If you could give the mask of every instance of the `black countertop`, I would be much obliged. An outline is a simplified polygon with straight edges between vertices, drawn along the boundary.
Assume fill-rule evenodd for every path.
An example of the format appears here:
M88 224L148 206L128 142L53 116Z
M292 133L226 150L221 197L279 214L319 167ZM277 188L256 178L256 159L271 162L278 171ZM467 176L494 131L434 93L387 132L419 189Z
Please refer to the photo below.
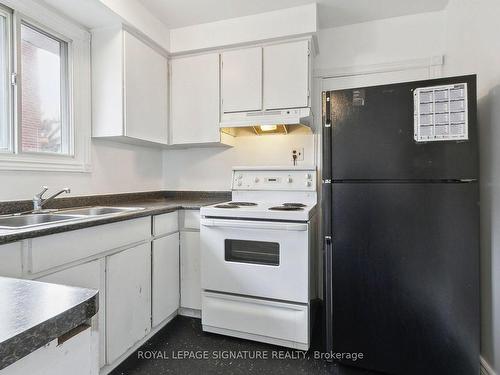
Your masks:
M199 209L200 207L230 200L231 196L229 192L160 192L155 194L151 193L123 194L85 197L66 198L59 200L55 199L56 206L48 206L57 209L97 205L119 207L143 207L143 210L126 212L118 214L89 217L73 221L56 223L22 229L0 229L0 245L26 239L90 227L105 224L171 212L181 209ZM27 202L23 201L16 205L10 202L8 204L10 208L16 208L19 213Z
M0 369L4 368L53 340L84 323L98 312L98 291L89 289L78 288L41 282L0 277Z

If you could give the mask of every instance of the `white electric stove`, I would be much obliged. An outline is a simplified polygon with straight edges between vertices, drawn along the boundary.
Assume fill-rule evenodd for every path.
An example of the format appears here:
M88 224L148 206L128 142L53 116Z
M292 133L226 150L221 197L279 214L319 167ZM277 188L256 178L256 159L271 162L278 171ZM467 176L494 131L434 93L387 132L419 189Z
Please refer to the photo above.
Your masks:
M233 169L231 201L201 208L201 269L202 297L202 324L205 331L229 335L305 350L309 349L310 333L310 302L315 296L316 289L315 276L315 257L312 250L316 248L316 172L314 168L291 167L238 167Z

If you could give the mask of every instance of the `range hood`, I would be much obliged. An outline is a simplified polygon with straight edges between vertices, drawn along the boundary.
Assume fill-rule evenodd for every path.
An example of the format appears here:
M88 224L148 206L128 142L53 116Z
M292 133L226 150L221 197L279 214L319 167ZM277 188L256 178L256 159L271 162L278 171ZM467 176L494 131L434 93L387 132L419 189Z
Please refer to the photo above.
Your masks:
M286 134L291 127L302 127L311 128L313 124L311 109L307 107L301 108L277 110L272 110L230 113L223 113L220 125L221 130L236 136L236 131L243 128L248 128L253 129L254 133L259 135L277 133L282 134Z

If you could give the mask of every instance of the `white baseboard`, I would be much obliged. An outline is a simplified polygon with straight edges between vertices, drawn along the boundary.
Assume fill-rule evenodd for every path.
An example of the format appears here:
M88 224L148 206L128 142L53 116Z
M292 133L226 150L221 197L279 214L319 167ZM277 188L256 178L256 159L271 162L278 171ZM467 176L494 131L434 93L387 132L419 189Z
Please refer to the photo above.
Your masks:
M481 375L497 375L496 373L487 361L481 356L480 359L481 371Z
M195 318L201 319L201 310L188 308L181 307L178 311L178 315Z

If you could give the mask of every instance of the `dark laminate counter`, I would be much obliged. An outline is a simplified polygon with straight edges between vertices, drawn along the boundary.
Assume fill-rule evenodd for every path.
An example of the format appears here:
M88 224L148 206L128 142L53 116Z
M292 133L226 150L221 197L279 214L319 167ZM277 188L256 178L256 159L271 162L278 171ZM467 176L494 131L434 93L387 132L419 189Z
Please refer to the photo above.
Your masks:
M48 208L55 208L60 209L73 207L94 206L135 207L144 207L144 210L128 212L112 215L107 215L84 218L78 220L51 224L23 229L8 230L0 229L0 245L25 239L74 230L136 218L171 212L181 209L199 209L200 207L230 200L231 196L229 192L155 192L151 193L137 193L80 197L56 199ZM31 202L22 201L20 202L0 202L0 213L18 212L31 209Z
M39 282L0 277L0 369L4 368L53 340L84 323L98 312L98 292L93 290Z

